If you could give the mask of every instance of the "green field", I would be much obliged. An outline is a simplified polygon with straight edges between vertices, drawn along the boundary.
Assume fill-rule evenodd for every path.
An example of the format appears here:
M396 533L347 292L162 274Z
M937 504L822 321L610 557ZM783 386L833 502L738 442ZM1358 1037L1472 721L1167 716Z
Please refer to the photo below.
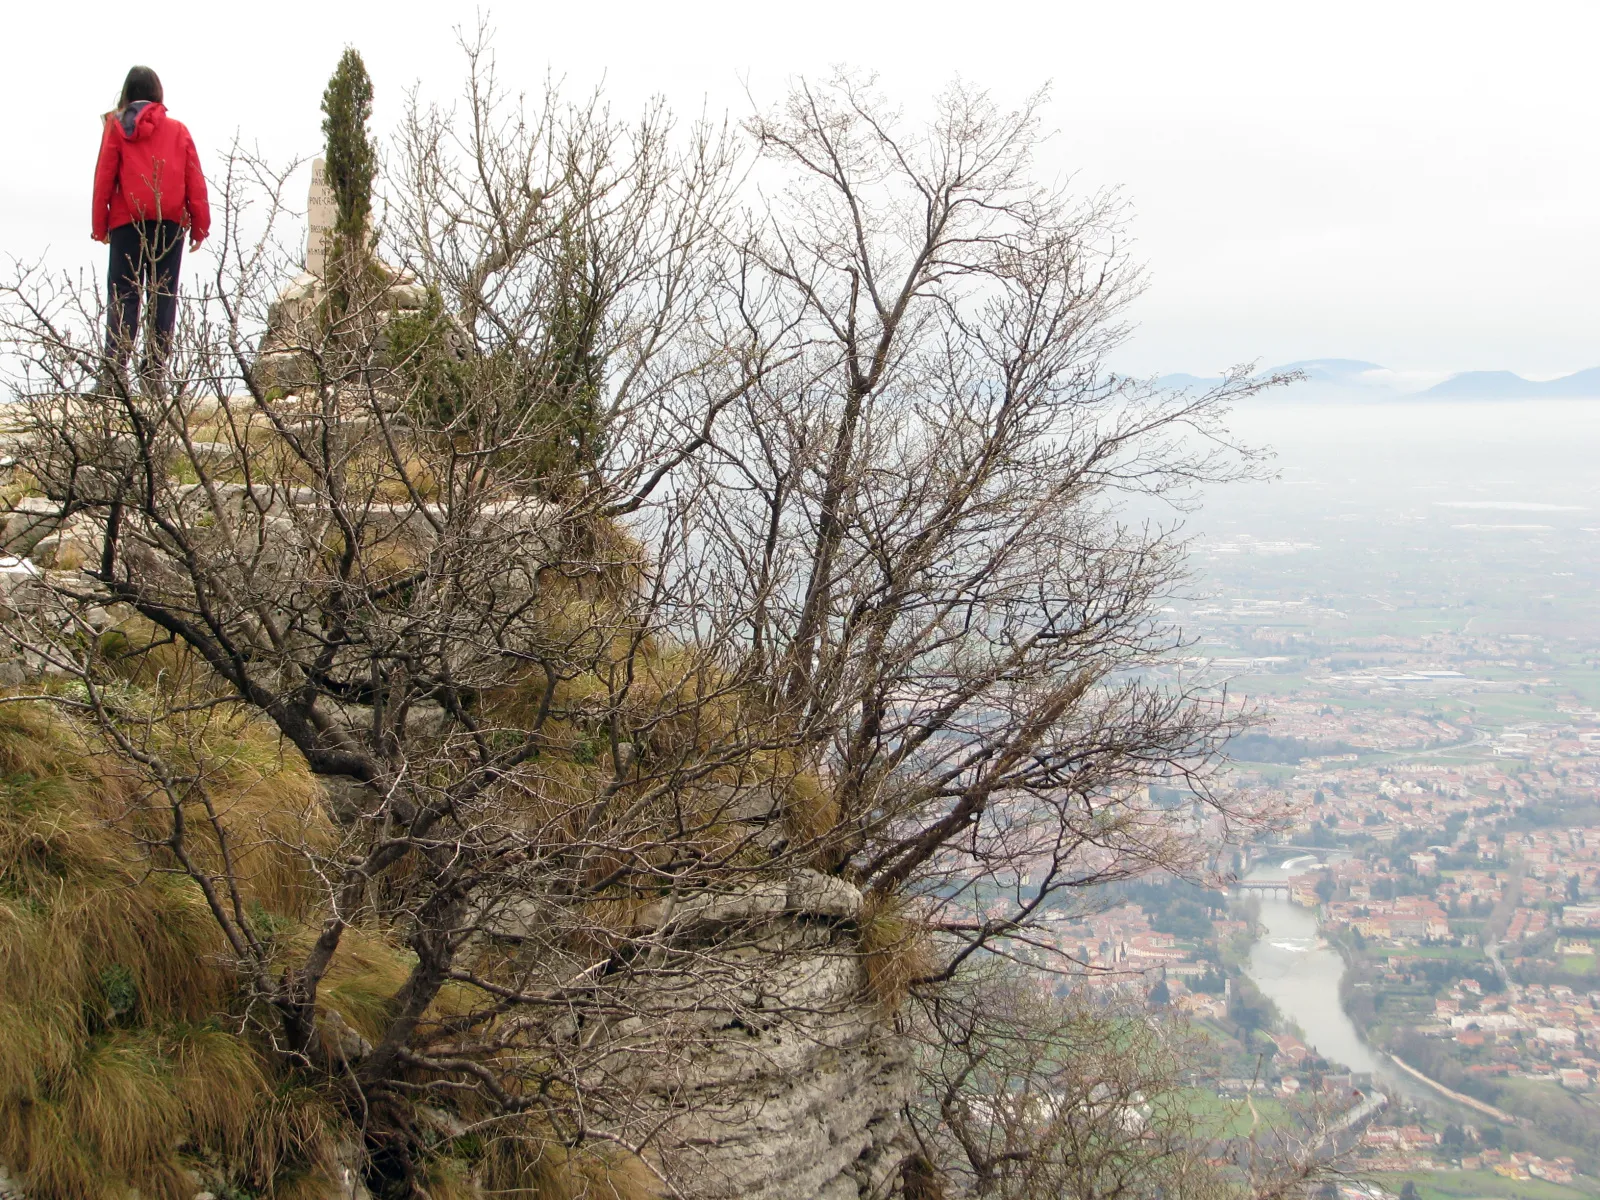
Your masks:
M1263 675L1243 675L1235 677L1230 685L1230 690L1236 688L1243 696L1275 696L1294 695L1306 689L1308 685L1304 677L1299 675L1288 675L1267 674Z
M1600 671L1579 669L1567 669L1553 672L1551 676L1559 685L1566 688L1584 702L1591 704L1600 704Z
M1498 723L1513 724L1534 720L1557 722L1564 722L1570 719L1556 711L1557 702L1563 698L1554 687L1545 687L1535 694L1505 693L1480 693L1473 696L1471 701L1476 710L1479 724L1491 724Z
M1252 1117L1249 1104L1242 1098L1223 1098L1207 1088L1187 1089L1186 1096L1190 1111L1195 1114L1204 1130L1210 1137L1227 1138L1248 1136L1254 1127L1258 1133L1272 1127L1290 1124L1283 1102L1271 1096L1256 1094L1252 1099L1259 1118L1259 1125Z
M1372 1175L1371 1179L1398 1196L1406 1180L1415 1182L1421 1200L1591 1200L1599 1194L1592 1179L1580 1178L1571 1186L1553 1184L1539 1180L1514 1180L1486 1171L1452 1171Z
M1300 769L1297 765L1277 763L1256 763L1243 760L1236 760L1231 765L1235 770L1256 773L1275 782L1280 782L1294 777Z
M1436 946L1420 945L1413 947L1368 947L1363 953L1375 959L1406 958L1456 960L1466 962L1476 962L1484 959L1483 949L1472 946Z

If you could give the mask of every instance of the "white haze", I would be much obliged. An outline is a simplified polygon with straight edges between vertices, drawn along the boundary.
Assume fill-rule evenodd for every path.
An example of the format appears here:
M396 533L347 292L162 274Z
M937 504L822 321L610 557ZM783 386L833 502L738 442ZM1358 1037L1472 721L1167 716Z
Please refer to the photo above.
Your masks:
M1088 188L1121 185L1136 210L1137 251L1152 271L1135 338L1117 363L1124 371L1213 373L1236 362L1359 357L1426 382L1452 370L1504 368L1543 378L1600 363L1600 243L1593 214L1600 164L1591 147L1600 109L1592 68L1600 8L1589 0L1550 3L1150 2L1107 5L1037 0L986 7L935 0L768 5L627 2L602 5L504 5L492 12L504 74L532 88L550 71L583 88L604 78L620 112L659 92L681 113L745 114L750 93L771 101L791 76L845 63L880 70L885 87L913 103L958 73L1012 100L1053 79L1048 166ZM345 43L360 47L379 87L378 126L394 122L405 86L447 96L461 76L451 26L474 23L478 6L462 3L111 4L9 5L0 60L10 90L9 169L0 174L0 246L10 255L102 272L102 252L87 240L89 186L99 120L131 62L148 62L163 74L172 111L191 125L213 167L236 131L278 157L317 150L320 88Z

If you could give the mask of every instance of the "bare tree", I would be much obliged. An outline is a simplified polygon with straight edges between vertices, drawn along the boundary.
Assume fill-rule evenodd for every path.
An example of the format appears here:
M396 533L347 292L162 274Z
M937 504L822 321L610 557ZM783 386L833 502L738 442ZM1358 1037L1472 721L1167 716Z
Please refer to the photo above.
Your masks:
M1228 402L1263 385L1237 373L1213 393L1175 395L1108 372L1105 356L1126 334L1119 318L1139 287L1114 196L1079 199L1035 179L1039 96L1014 113L961 86L941 95L928 125L907 128L862 79L844 75L821 89L802 84L780 110L749 125L763 153L784 169L783 190L767 207L753 252L782 293L804 356L767 376L723 426L703 476L719 590L752 618L744 644L774 708L787 714L831 788L832 818L818 840L824 869L860 881L874 896L919 895L930 924L960 945L928 978L947 978L982 945L1022 933L1058 893L1199 861L1181 824L1143 804L1142 789L1155 782L1184 785L1223 819L1248 819L1207 788L1207 772L1233 723L1215 696L1200 687L1158 685L1148 675L1182 646L1156 610L1184 575L1177 532L1119 520L1117 497L1139 492L1179 500L1184 489L1249 467L1220 424ZM1016 899L1008 912L973 915L999 888Z
M1148 1011L1139 988L1133 1001L1112 989L1078 990L1059 997L1041 986L1038 974L991 962L929 1000L909 1026L919 1045L920 1089L908 1112L918 1147L905 1172L907 1200L943 1195L1029 1200L1135 1200L1170 1196L1267 1200L1305 1195L1308 1183L1331 1174L1339 1164L1333 1117L1315 1101L1287 1114L1275 1127L1234 1134L1228 1126L1242 1113L1200 1101L1216 1087L1206 1068L1210 1057L1204 1036Z
M1015 949L1062 892L1198 862L1194 840L1145 799L1149 784L1184 784L1223 821L1259 819L1207 787L1207 769L1233 720L1210 692L1150 675L1182 645L1157 610L1183 573L1176 532L1120 520L1119 494L1170 495L1241 469L1220 425L1227 402L1260 386L1239 373L1206 395L1169 395L1106 370L1137 283L1112 197L1079 200L1036 181L1037 101L1014 113L963 87L946 92L926 126L908 126L852 76L809 87L747 127L760 158L747 178L731 134L650 112L635 126L550 94L535 111L503 92L479 43L459 110L411 105L395 150L382 263L340 279L341 305L281 299L282 178L237 155L224 190L225 244L216 278L191 298L166 388L82 390L96 377L93 297L29 273L6 289L18 461L55 536L55 559L6 628L30 663L69 680L36 693L83 715L138 786L124 825L156 865L198 888L230 951L244 1021L282 1068L315 1077L361 1133L366 1177L396 1195L425 1194L440 1144L470 1129L497 1147L474 1168L502 1186L523 1186L551 1152L613 1147L700 1195L752 1185L716 1155L752 1110L717 1058L739 1037L772 1063L782 1045L868 1038L859 988L876 988L880 1015L908 991L932 998L990 951ZM292 837L220 799L228 731L265 724L320 785L321 811ZM302 879L292 912L273 912L250 865L268 853ZM335 996L339 972L383 959L390 981L366 1010ZM898 1134L874 1132L850 1167L873 1188L893 1175Z

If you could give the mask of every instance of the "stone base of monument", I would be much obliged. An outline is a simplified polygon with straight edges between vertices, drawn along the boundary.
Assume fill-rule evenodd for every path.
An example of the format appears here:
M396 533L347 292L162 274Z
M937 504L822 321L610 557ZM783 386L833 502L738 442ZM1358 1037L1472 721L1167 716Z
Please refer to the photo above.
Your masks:
M323 382L326 370L318 366L317 353L327 342L326 283L316 275L306 271L293 280L270 306L257 364L258 380L263 387L293 391ZM413 276L375 262L375 272L392 282L361 303L361 311L375 326L361 338L375 361L363 365L387 365L385 327L395 318L420 312L426 303L427 291Z

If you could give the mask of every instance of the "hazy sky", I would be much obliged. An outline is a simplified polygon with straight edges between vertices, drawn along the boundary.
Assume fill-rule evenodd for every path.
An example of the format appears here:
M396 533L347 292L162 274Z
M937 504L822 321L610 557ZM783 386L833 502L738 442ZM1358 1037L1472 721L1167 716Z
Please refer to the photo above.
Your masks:
M1009 100L1051 81L1049 171L1074 173L1083 186L1120 185L1136 210L1134 232L1152 278L1123 370L1208 372L1239 361L1345 356L1423 372L1502 367L1544 377L1600 363L1600 100L1593 63L1600 27L1597 1L1493 3L1331 0L969 3L835 0L790 4L631 1L612 4L507 4L489 10L503 74L536 87L549 71L582 88L604 78L619 110L661 93L680 112L748 113L744 81L762 102L777 98L788 78L844 63L878 70L884 88L912 105L958 73ZM149 63L163 76L170 110L193 129L208 165L237 131L278 157L317 151L320 90L343 45L357 45L376 80L379 131L395 117L406 85L445 97L462 75L452 27L476 24L477 6L442 1L114 4L34 1L7 5L0 71L13 90L8 123L12 168L0 173L0 253L103 271L103 250L89 242L89 194L99 121L131 63Z

